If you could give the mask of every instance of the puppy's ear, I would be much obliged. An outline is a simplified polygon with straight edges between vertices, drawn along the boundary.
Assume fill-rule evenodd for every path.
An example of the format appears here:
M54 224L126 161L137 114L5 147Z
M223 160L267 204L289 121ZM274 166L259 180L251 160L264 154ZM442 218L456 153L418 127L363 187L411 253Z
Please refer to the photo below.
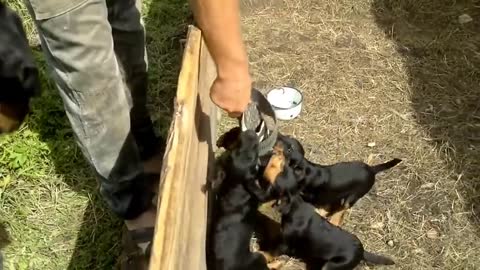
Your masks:
M232 150L239 142L239 137L241 133L241 128L239 127L235 127L233 128L222 135L219 138L216 143L216 146L220 148L224 148L227 150Z

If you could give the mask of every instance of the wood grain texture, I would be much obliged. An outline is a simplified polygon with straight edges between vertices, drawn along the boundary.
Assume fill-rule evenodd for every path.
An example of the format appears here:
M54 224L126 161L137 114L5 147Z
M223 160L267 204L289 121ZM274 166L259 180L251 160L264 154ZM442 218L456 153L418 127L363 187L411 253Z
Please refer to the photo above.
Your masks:
M206 240L209 201L207 195L201 192L202 188L210 174L214 156L214 144L217 119L217 108L211 101L209 97L209 89L216 75L215 67L208 51L203 41L200 30L190 25L183 58L181 71L179 75L174 115L169 132L161 177L161 195L157 212L157 218L149 270L206 270Z

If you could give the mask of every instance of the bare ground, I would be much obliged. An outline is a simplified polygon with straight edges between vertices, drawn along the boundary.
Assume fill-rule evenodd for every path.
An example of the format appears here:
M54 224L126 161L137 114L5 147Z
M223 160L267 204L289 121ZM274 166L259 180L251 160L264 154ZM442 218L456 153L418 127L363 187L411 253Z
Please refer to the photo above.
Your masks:
M294 85L303 91L305 99L304 110L297 120L279 123L282 132L294 135L305 144L310 159L325 164L354 159L368 160L369 156L373 164L395 157L403 158L403 162L393 169L378 176L375 188L352 209L346 219L345 227L359 236L369 250L392 256L397 264L392 267L375 267L375 269L480 269L479 219L480 127L480 33L480 7L473 1L432 1L346 0L328 1L262 0L246 1L243 18L245 35L256 86L262 90L281 85ZM461 25L458 18L461 14L468 14L474 20ZM300 263L290 262L282 269L302 269Z

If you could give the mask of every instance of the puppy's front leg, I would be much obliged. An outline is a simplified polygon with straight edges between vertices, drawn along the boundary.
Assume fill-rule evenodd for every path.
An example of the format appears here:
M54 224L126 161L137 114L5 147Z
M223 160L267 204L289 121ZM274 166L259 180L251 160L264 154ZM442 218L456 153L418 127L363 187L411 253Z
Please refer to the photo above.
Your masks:
M277 270L282 268L286 263L286 261L284 260L278 260L267 264L268 269L273 270Z
M257 210L256 219L255 230L257 234L257 238L258 242L259 250L268 252L274 256L278 256L281 254L278 250L280 245L282 244L283 240L281 233L281 228L279 223L263 213Z
M268 201L271 200L271 189L269 186L265 192L261 187L258 186L254 180L247 180L245 184L245 188L253 195L255 196L258 201L263 203Z
M316 211L321 217L327 218L327 217L329 214L329 212L325 209L321 207L319 208L317 208Z
M334 213L333 214L330 219L329 222L334 225L338 227L342 225L343 223L345 212L349 209L347 208L343 208Z
M222 169L217 169L215 172L215 173L214 177L207 179L207 181L203 186L202 184L201 191L204 193L212 191L215 192L218 190L221 184L224 180L226 178L226 174L224 170Z
M265 251L261 251L260 250L256 251L256 252L262 255L265 259L267 263L269 263L273 261L274 261L274 256L271 254Z

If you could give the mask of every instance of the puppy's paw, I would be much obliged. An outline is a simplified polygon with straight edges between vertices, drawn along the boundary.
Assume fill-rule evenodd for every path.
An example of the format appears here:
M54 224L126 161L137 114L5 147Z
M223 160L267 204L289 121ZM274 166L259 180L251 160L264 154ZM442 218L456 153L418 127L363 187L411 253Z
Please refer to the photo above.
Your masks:
M222 169L217 169L217 170L214 177L208 180L207 185L208 183L208 190L206 191L214 191L218 190L221 184L225 179L226 178L226 174L224 170Z
M287 263L288 259L284 259L280 260L278 259L274 261L267 264L268 269L273 270L278 270L282 268Z
M207 181L207 183L201 186L201 192L204 194L212 190L212 185L210 181Z
M330 213L326 210L322 208L317 208L316 211L318 214L324 218L328 218L327 217L329 214Z
M281 154L274 153L271 157L265 169L263 174L263 178L269 182L270 184L274 184L279 174L283 172L285 164L285 157Z
M269 252L263 251L257 250L259 251L255 251L261 254L265 259L267 263L269 263L275 260L275 257L271 254Z

